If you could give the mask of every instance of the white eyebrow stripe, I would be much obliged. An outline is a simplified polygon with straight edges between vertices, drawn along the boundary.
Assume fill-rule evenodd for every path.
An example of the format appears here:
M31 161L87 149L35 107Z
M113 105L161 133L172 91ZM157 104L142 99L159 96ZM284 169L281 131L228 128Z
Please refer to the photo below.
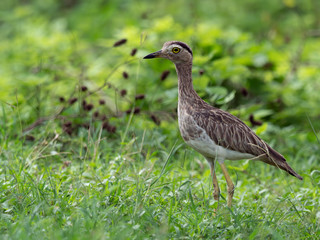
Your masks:
M178 47L179 49L183 48L183 47L177 44L173 44L169 46L171 47L171 49L175 47Z

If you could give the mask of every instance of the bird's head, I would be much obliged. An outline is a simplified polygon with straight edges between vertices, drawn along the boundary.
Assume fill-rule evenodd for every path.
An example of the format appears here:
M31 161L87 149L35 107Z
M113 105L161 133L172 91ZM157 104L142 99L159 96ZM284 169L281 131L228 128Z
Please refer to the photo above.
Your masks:
M174 63L177 64L181 63L192 62L192 58L193 56L191 48L186 44L182 42L176 41L165 42L161 50L158 51L150 54L144 57L144 59L159 58L164 58L168 59Z

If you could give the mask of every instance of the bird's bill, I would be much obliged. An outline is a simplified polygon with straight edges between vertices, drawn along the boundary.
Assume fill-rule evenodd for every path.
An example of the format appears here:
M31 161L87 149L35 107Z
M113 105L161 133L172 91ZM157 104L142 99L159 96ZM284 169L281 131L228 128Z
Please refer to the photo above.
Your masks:
M148 55L143 58L144 59L148 59L157 58L161 57L161 51L162 53L161 49L160 51L155 52Z

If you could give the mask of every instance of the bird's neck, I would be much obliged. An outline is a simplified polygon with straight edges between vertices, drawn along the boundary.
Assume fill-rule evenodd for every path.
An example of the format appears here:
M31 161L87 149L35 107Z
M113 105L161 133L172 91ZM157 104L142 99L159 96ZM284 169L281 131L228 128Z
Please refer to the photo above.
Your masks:
M193 87L192 78L192 62L187 62L189 63L179 63L175 64L178 77L178 91L179 101L184 101L188 99L189 98L195 98L195 96L198 96L195 91Z

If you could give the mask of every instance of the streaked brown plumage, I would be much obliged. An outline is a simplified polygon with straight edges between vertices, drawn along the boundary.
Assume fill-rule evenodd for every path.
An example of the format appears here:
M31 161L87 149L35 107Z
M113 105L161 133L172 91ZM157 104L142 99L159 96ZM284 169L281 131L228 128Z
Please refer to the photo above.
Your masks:
M271 165L276 166L301 180L303 178L295 172L288 164L283 156L277 152L261 139L244 123L241 120L227 112L211 106L198 96L193 87L191 74L192 68L192 52L190 48L187 44L176 41L171 41L165 43L160 51L147 55L145 59L160 57L169 59L175 64L178 77L178 112L179 126L181 134L186 143L200 153L206 158L210 165L214 189L214 198L218 201L220 192L215 172L215 163L217 159L220 164L224 175L227 181L228 191L228 206L231 206L232 199L234 190L234 186L224 164L224 160L229 160L250 159L259 160Z

